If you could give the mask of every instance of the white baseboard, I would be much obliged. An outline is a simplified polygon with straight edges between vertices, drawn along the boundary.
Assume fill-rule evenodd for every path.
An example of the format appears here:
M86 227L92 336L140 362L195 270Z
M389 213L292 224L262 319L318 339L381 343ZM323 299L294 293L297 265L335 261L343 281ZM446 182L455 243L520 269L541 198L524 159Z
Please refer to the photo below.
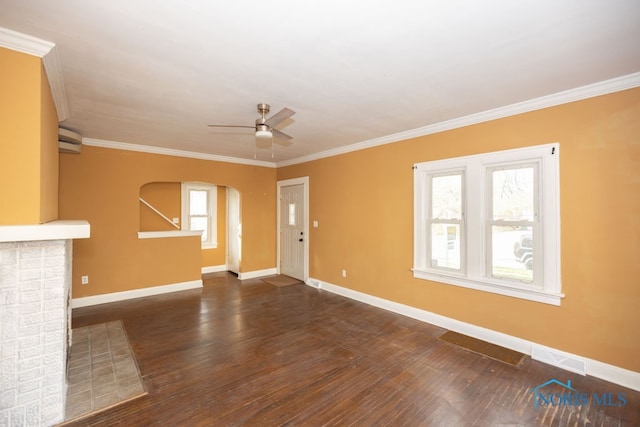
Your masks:
M238 279L243 280L262 277L277 274L277 269L275 268L271 268L269 269L259 270L247 272L242 272L238 274Z
M223 265L213 266L202 267L201 272L203 274L227 271L228 269L227 265Z
M200 288L203 286L202 279L192 281L172 284L145 288L136 289L132 290L92 296L77 298L73 298L71 304L72 308L77 308L119 301L155 295L191 289Z
M546 347L537 343L450 318L424 310L391 301L312 278L308 278L306 285L336 294L421 321L463 334L530 355L535 359L574 372L593 376L640 392L640 373L629 370L581 356ZM539 357L541 349L553 356L548 358ZM554 356L561 355L563 360L554 361ZM580 372L580 368L584 368L584 372Z

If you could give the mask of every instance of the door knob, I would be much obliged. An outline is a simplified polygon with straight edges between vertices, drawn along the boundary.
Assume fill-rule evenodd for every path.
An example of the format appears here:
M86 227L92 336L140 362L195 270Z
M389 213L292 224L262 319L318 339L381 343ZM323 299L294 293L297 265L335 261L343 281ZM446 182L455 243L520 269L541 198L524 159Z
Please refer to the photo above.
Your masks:
M303 242L303 239L301 238L300 237L299 242Z

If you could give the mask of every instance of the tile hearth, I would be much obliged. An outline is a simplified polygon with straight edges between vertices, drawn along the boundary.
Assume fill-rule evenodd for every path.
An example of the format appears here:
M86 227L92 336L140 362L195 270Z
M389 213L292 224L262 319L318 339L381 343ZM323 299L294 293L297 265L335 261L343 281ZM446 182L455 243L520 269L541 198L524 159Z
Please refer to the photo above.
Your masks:
M136 362L121 321L114 321L106 323L73 329L72 344L67 371L67 378L68 382L65 421L80 418L146 394Z

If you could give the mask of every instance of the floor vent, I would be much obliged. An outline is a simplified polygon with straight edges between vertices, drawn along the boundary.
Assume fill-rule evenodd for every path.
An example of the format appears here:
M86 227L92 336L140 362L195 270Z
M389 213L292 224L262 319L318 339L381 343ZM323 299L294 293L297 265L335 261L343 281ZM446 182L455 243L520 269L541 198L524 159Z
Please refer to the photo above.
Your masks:
M582 375L586 375L586 362L580 358L538 345L533 345L531 358L536 360Z

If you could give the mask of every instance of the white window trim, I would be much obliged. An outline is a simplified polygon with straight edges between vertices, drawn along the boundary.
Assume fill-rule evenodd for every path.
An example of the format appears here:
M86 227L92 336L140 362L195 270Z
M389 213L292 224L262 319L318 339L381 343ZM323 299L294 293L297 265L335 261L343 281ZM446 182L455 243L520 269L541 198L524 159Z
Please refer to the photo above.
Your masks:
M190 190L201 190L208 191L209 195L208 199L209 203L209 215L210 219L209 236L208 240L206 242L202 242L202 249L213 249L218 247L217 236L217 186L205 183L191 182L183 182L181 185L181 229L184 231L190 231L189 224L189 199L188 195Z
M555 305L559 305L564 296L561 292L560 255L559 143L529 147L414 164L414 277L483 291ZM540 200L539 215L544 238L540 245L543 256L541 287L537 288L521 286L507 281L490 278L488 274L486 238L486 218L488 210L486 206L488 192L486 175L488 168L504 163L515 163L528 161L539 162L538 176ZM465 252L460 259L466 259L466 265L462 267L463 272L448 272L427 267L425 255L429 251L426 230L429 200L428 176L456 170L464 170L463 220L466 233Z

